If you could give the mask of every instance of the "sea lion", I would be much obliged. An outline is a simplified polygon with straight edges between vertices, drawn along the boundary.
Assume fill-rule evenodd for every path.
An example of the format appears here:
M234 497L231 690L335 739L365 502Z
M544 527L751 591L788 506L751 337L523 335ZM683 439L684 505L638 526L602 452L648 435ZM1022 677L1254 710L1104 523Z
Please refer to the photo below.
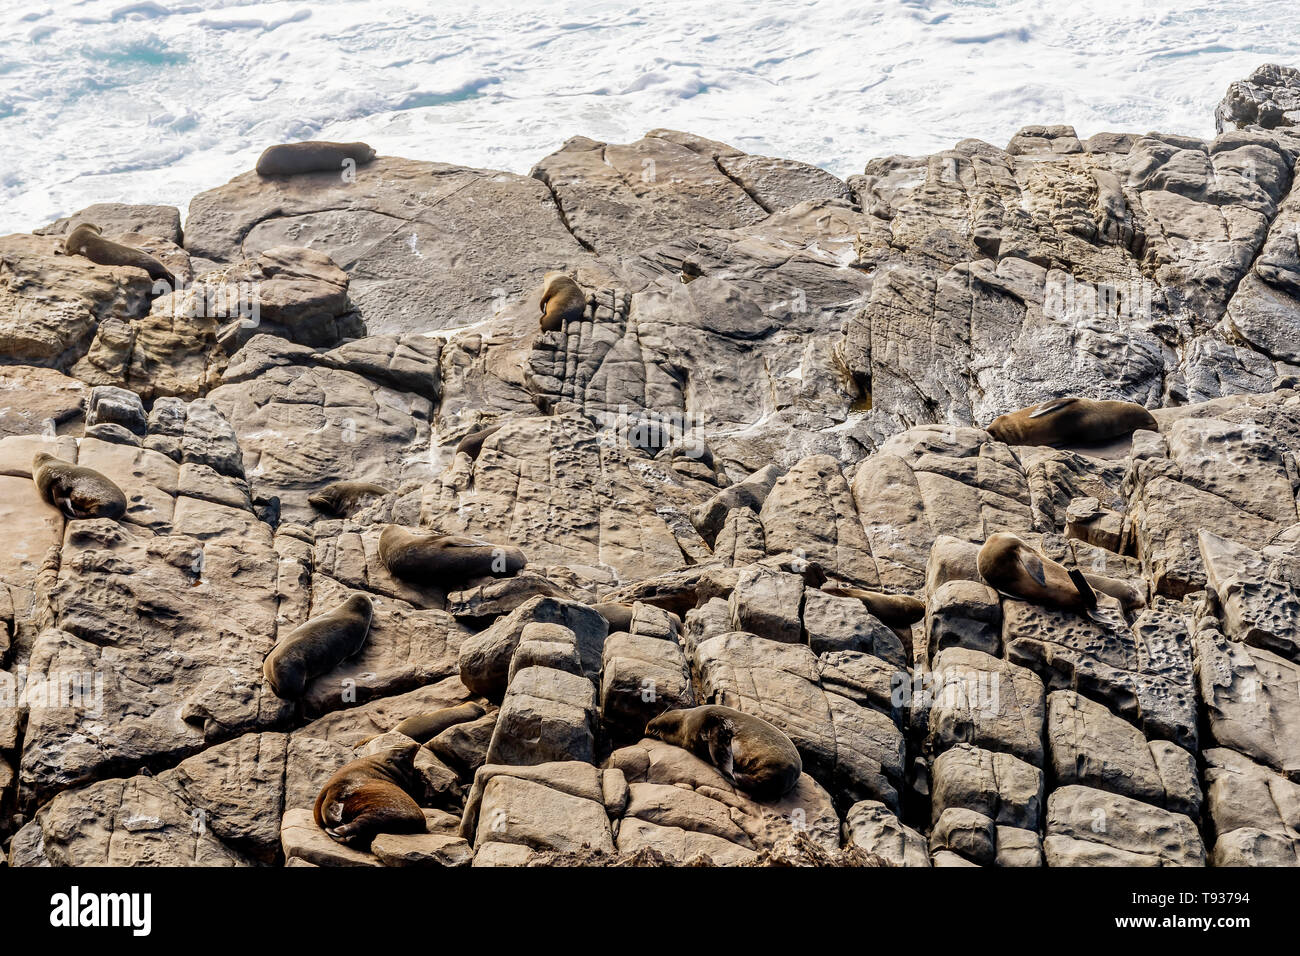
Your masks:
M375 835L381 833L418 833L427 831L424 814L410 793L414 788L414 760L420 745L413 743L354 760L342 767L329 778L317 797L314 807L314 820L332 839L348 845L368 846Z
M387 569L397 578L440 584L456 583L471 578L490 576L505 577L513 576L528 563L521 549L497 545L473 537L413 531L402 526L390 524L385 527L379 538L379 555Z
M631 631L634 612L634 607L633 603L615 602L603 602L589 606L605 619L610 633ZM673 612L664 610L680 630L682 625L681 617Z
M1000 416L987 426L986 431L999 441L1017 445L1040 445L1099 444L1128 434L1138 429L1158 431L1158 425L1149 411L1136 403L1110 400L1102 401L1072 397L1055 399Z
M980 574L991 587L1017 598L1045 606L1082 612L1091 611L1096 605L1096 598L1085 576L1077 570L1072 571L1039 553L1014 534L999 532L990 536L978 552L977 567Z
M670 464L681 458L700 463L710 470L716 471L716 463L713 452L706 442L699 438L684 438L669 446L668 453Z
M683 748L710 763L739 788L759 800L777 800L796 786L802 772L802 759L790 738L767 720L724 706L706 705L687 709L669 710L651 720L646 726L645 735Z
M331 483L308 497L308 501L311 506L333 517L348 517L373 499L384 496L390 493L388 489L371 482L345 480Z
M455 454L466 453L471 460L476 460L480 453L483 444L486 439L500 430L503 424L497 424L486 428L471 432L461 439L455 450Z
M565 321L580 320L586 311L587 299L582 289L574 279L563 272L553 271L544 274L542 295L540 302L541 313L540 324L541 331L561 331Z
M359 142L343 143L324 141L305 141L293 143L270 146L260 155L255 168L259 176L270 177L290 176L304 173L342 170L346 161L351 159L358 165L369 164L376 156L376 151L367 144Z
M485 711L483 707L473 702L467 702L460 705L411 716L398 723L393 729L423 744L452 726L478 719L484 715Z
M1083 577L1089 586L1118 600L1126 613L1133 613L1146 607L1146 598L1136 586L1127 581L1089 572L1082 572Z
M831 595L858 599L864 603L872 615L891 628L909 627L924 617L926 606L924 602L914 597L867 590L849 586L837 585L828 583L821 588L823 592Z
M363 647L370 626L373 608L370 598L363 594L352 594L342 605L327 613L308 620L275 645L264 660L263 673L277 696L285 700L301 698L308 680L330 671L344 660L356 654Z
M164 281L174 289L176 285L175 275L156 258L143 250L111 241L102 236L100 227L90 223L81 223L63 241L64 251L69 255L79 255L97 264L109 266L128 266L142 269L155 281Z
M77 519L100 518L120 519L127 509L127 500L121 489L107 477L95 470L77 465L43 452L33 456L32 477L43 498L70 518Z

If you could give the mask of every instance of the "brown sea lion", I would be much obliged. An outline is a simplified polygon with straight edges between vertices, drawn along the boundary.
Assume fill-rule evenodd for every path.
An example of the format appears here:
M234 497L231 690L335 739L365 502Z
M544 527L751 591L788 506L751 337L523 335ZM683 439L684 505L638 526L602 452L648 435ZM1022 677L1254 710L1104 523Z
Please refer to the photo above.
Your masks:
M329 484L309 496L308 501L311 506L333 517L349 517L355 512L377 498L382 497L390 493L388 489L371 482L343 480Z
M584 315L587 304L586 294L574 279L563 272L553 271L544 275L542 296L540 302L541 313L540 324L541 331L559 331L563 329L565 321L580 320Z
M891 628L908 627L924 617L926 606L924 602L914 597L867 590L854 587L827 583L820 589L825 593L837 596L854 598L863 602L872 615Z
M1070 570L1039 553L1014 534L1001 532L989 536L977 555L977 567L980 574L991 587L1014 597L1043 606L1085 612L1096 607L1096 597L1082 572Z
M471 460L476 460L480 453L483 444L486 439L500 430L503 424L498 424L486 428L471 432L461 439L455 449L455 454L466 453Z
M71 519L101 518L119 519L126 513L127 500L121 489L104 475L92 469L76 465L43 452L33 456L32 477L43 498Z
M986 430L997 440L1013 445L1043 445L1100 444L1128 434L1138 429L1158 431L1158 425L1149 411L1137 403L1109 400L1103 401L1072 397L1051 400L1000 416L987 426Z
M370 598L363 594L353 594L339 607L327 613L310 619L277 643L264 659L263 674L278 697L289 700L301 697L309 680L328 672L362 649L369 630L373 610Z
M342 170L346 161L351 160L358 165L369 164L376 156L376 151L367 144L359 142L343 143L324 141L304 141L270 146L260 156L255 167L258 174L265 177L281 177L313 172L336 171Z
M379 538L379 555L387 569L398 578L442 585L486 576L511 577L527 565L527 559L519 548L496 545L483 540L465 536L413 531L402 526L390 524L385 527Z
M721 705L706 705L693 708L665 711L646 725L645 736L681 747L710 763L739 788L760 800L777 800L796 786L802 772L802 759L790 738L778 728L764 719Z
M1083 612L1089 611L1096 606L1095 592L1099 591L1118 600L1126 613L1131 613L1146 607L1146 600L1141 590L1130 582L1098 574L1069 569L1044 556L1013 534L1002 532L990 536L980 550L977 559L978 570L989 585L1000 591L1033 603Z
M111 266L128 266L142 269L155 281L164 281L174 289L176 285L175 275L155 257L140 249L108 240L102 236L100 227L90 223L81 223L63 241L64 251L70 255L79 255L97 264Z
M590 606L607 621L609 633L624 632L630 632L634 613L634 607L633 603L615 602L602 602ZM681 617L672 611L665 611L680 630L682 624Z
M450 727L475 720L483 716L486 711L481 705L473 702L467 702L460 705L440 709L436 711L414 715L398 723L393 729L423 744Z
M418 833L427 831L424 814L411 794L415 789L414 760L420 745L413 743L350 761L330 777L318 795L314 808L314 820L329 836L340 843L366 847L378 833Z

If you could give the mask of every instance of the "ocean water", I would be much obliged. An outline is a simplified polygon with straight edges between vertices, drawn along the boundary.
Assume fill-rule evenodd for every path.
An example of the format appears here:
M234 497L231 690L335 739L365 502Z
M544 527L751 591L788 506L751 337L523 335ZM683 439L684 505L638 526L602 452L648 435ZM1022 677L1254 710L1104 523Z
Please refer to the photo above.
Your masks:
M801 159L846 177L875 155L929 153L974 136L1002 146L1021 125L1069 122L1084 136L1107 129L1213 135L1213 109L1229 83L1269 60L1300 66L1300 4L1270 0L1190 3L1165 0L824 0L820 2L527 2L447 3L436 0L335 0L331 2L218 0L9 0L0 42L0 136L8 159L0 167L0 233L26 231L96 201L161 202L185 208L191 196L250 168L265 145L299 138L364 139L382 153L521 172L575 134L622 143L658 126L689 130L756 153Z

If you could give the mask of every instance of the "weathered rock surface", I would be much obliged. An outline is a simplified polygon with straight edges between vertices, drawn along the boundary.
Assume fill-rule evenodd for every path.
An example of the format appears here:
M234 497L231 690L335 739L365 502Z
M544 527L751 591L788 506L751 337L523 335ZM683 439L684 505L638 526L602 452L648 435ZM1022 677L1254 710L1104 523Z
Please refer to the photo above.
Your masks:
M1300 862L1300 259L1299 72L1267 65L1227 91L1211 141L1156 133L1079 136L1069 125L1026 126L1003 149L972 139L932 156L873 159L846 182L812 167L666 129L625 145L574 137L524 176L384 156L354 171L265 179L250 172L193 199L183 233L174 208L100 203L30 234L0 237L0 819L9 865L517 866L593 862L615 865L1295 865ZM354 757L400 741L398 723L473 700L480 707L420 748L411 785L429 832L379 835L368 852L340 846L315 825L310 808L327 776ZM692 752L641 736L658 712L719 703L770 720L799 748L805 774L780 802L758 803ZM983 429L996 415L1065 395L1133 400L1150 408L1157 425L1097 446L1007 446ZM1062 566L1122 581L1126 604L1103 592L1090 614L1053 610L995 591L978 573L979 547L994 532L1013 532ZM365 645L286 702L262 679L262 660L279 639L359 591L375 606ZM528 567L514 577L408 582L389 572L377 545L386 524L473 537L525 552ZM69 520L31 481L40 450L103 473L129 501L122 519ZM60 251L61 236L86 220L162 259L185 285L161 291L138 269L102 267ZM557 268L573 274L587 301L558 331L538 328L542 274ZM882 621L845 586L922 599L925 616L913 626ZM324 516L307 498L342 479L381 487L347 517Z
M1046 836L1042 844L1048 866L1118 865L1123 866L1201 866L1205 864L1205 852L1201 837L1191 819L1183 815L1161 810L1129 798L1085 787L1072 785L1059 788L1048 799Z

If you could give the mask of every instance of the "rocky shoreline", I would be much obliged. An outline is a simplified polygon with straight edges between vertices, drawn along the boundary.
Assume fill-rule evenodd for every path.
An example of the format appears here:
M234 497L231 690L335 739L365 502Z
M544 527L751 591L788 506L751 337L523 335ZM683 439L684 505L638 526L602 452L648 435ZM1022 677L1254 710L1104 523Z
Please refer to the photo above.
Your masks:
M1300 70L1268 65L1228 89L1213 140L1027 126L1004 149L970 138L935 156L878 158L845 182L822 170L665 129L623 146L574 137L526 176L382 156L353 170L266 179L251 171L192 199L184 225L174 207L103 204L0 243L0 516L10 546L0 556L0 823L8 865L401 866L584 865L1300 865L1300 181ZM332 841L311 817L322 784L353 758L404 743L400 720L473 700L486 711L419 747L414 790L429 832L379 835L367 852ZM642 733L661 710L719 702L770 721L796 744L804 773L781 800L756 801L704 759ZM1060 564L1133 582L1146 606L1129 609L1105 594L1087 615L1035 605L989 588L974 563L980 543L1011 531ZM983 430L996 416L1067 394L1141 403L1158 424L1103 446L1008 446ZM363 650L285 701L263 680L263 659L282 637L361 591L374 602ZM391 574L377 542L390 523L522 548L529 565L514 577L418 583ZM31 472L39 451L100 471L127 494L125 517L69 520L40 496ZM160 290L144 271L66 255L61 242L81 222L160 261L180 285ZM538 329L543 274L565 269L588 295L587 309L556 332ZM920 597L926 615L909 629L887 626L844 588ZM340 479L388 488L341 517L322 514L308 497ZM594 604L629 605L617 627ZM465 436L492 427L477 449L456 451Z

